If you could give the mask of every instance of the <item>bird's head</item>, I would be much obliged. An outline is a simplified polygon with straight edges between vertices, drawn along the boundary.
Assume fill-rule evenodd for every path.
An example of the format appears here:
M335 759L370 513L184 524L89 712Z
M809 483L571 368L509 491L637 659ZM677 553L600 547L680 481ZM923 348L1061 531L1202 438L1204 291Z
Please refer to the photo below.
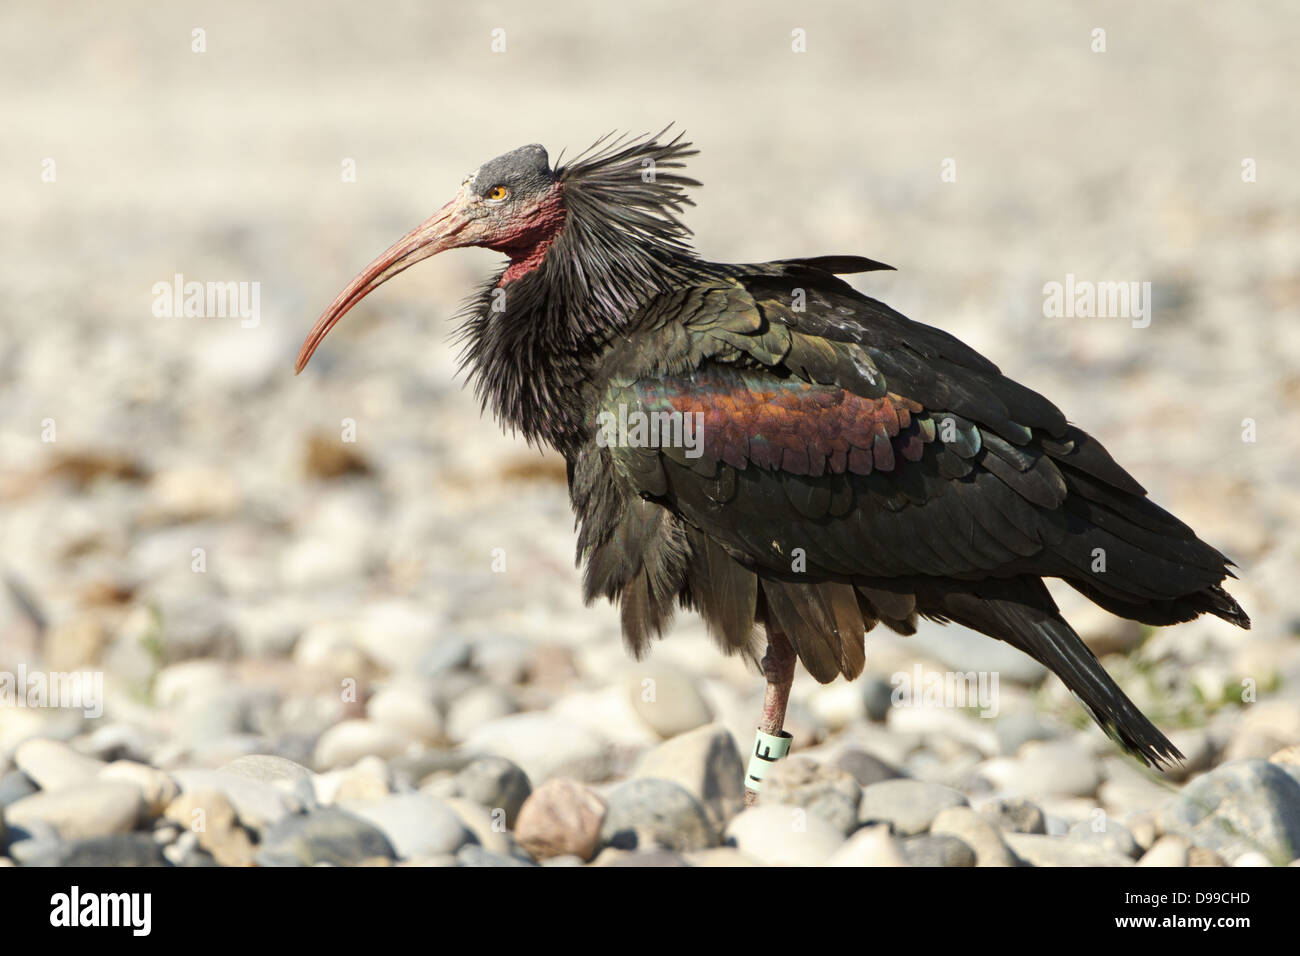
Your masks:
M514 262L526 262L544 252L564 222L564 208L559 180L551 170L546 149L536 144L515 149L486 163L465 179L453 200L378 256L341 292L320 317L303 344L294 371L300 372L326 334L356 303L385 282L419 262L449 249L480 246L507 253Z
M452 200L371 262L329 305L310 332L298 355L295 371L300 373L328 332L354 305L384 282L421 261L449 249L477 246L503 252L512 260L500 278L503 285L537 270L565 231L575 233L564 254L579 255L594 242L603 248L577 271L597 283L604 271L630 289L659 266L669 269L690 250L685 241L689 232L676 215L689 201L682 188L699 184L676 173L683 157L695 154L679 137L662 144L655 135L631 140L603 138L569 164L551 169L546 149L536 144L521 147L487 162L467 177ZM578 220L578 229L565 230L571 220Z

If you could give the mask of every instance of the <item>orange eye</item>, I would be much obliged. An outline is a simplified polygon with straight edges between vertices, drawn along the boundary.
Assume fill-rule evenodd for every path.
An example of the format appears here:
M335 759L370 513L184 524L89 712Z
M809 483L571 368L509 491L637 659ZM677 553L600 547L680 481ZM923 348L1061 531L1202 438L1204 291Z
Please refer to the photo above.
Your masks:
M486 195L487 199L494 202L499 202L505 199L509 195L509 191L504 185L497 185L490 188Z

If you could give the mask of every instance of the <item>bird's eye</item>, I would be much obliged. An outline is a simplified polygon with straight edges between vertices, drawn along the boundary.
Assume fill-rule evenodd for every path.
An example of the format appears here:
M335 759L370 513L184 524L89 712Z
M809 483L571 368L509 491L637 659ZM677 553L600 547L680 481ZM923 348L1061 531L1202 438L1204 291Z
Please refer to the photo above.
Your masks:
M509 195L509 190L504 185L495 185L488 190L486 197L489 201L496 202L503 201Z

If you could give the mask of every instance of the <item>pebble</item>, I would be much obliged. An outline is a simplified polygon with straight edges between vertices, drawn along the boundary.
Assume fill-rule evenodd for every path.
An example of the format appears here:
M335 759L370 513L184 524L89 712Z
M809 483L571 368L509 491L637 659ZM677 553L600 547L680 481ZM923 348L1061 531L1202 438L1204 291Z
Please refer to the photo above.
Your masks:
M284 757L272 754L251 754L236 758L223 766L221 771L293 791L299 780L312 778L313 774L310 769Z
M521 808L515 830L515 836L520 845L536 859L541 860L554 856L571 855L588 861L593 858L600 844L601 829L606 810L605 800L577 781L557 779L548 781L534 791Z
M318 741L313 757L313 763L318 769L325 770L351 765L365 756L375 755L384 758L395 757L407 751L415 741L407 731L364 718L355 718L340 722L327 730Z
M1247 852L1258 851L1276 865L1285 865L1300 856L1300 783L1277 764L1258 759L1248 759L1224 764L1190 782L1178 798L1160 811L1159 822L1163 832L1184 835L1195 845L1214 850L1230 864Z
M660 848L643 851L626 851L611 847L604 850L591 864L600 867L685 867L690 865L684 857L672 851Z
M377 858L393 861L397 854L384 832L366 820L338 808L323 807L302 815L288 816L268 829L262 838L256 858L258 864L264 866L311 866L323 863L338 865L356 865Z
M872 754L860 749L850 747L840 751L833 764L836 768L847 771L863 788L885 780L899 779L905 776L899 769Z
M684 733L657 746L643 755L634 770L633 776L666 780L677 783L703 805L715 829L722 830L727 821L744 808L745 796L743 777L744 767L734 736L721 724L710 724Z
M467 843L473 842L474 837L453 809L443 802L426 794L391 794L379 800L347 803L341 808L372 824L385 834L398 856L405 858L454 854Z
M858 813L863 789L849 773L831 766L821 765L809 758L795 755L775 763L763 783L762 800L780 804L804 807L828 822L847 836L859 827Z
M1029 865L1037 867L1114 866L1134 866L1132 859L1101 844L1087 841L1035 834L1007 833L1004 838L1012 851Z
M650 846L657 846L679 852L704 849L718 845L718 834L701 804L686 790L674 782L651 778L638 778L619 785L606 798L607 807L600 833L601 844L624 849L640 849Z
M28 866L96 868L113 867L159 867L167 864L161 847L147 833L129 832L74 840L51 847L26 861Z
M1045 813L1038 806L1024 798L996 798L980 802L975 809L1003 831L1031 834L1047 834Z
M1100 818L1100 829L1095 821L1091 819L1078 822L1072 825L1068 834L1069 839L1087 842L1102 846L1118 854L1134 859L1141 857L1141 849L1134 835L1127 827L1108 816Z
M506 827L513 829L523 805L532 792L531 783L522 769L510 761L500 757L485 757L473 761L454 776L455 794L495 813L498 809L503 812Z
M881 824L861 827L826 861L825 865L835 867L905 867L911 865L903 851L901 841L892 834L888 825Z
M493 685L481 685L469 689L457 696L449 706L446 722L446 734L453 741L466 741L483 725L517 712L518 708L510 693L504 689Z
M106 765L103 761L84 756L62 741L34 738L18 746L13 756L14 764L44 791L56 790L93 780Z
M522 768L534 785L554 777L565 777L587 782L597 782L608 778L611 771L611 753L608 744L600 735L583 725L544 713L530 712L503 717L481 725L464 743L463 750L469 754L505 757Z
M145 807L145 814L149 817L161 816L167 805L178 795L179 787L167 773L147 765L127 760L118 760L103 767L98 774L100 780L115 780L131 784L139 790Z
M39 788L26 774L18 770L12 770L0 776L0 810L5 807L23 798L38 792Z
M978 773L999 791L1008 795L1093 796L1103 780L1095 761L1087 751L1071 739L1054 741L1031 741L1024 744L1014 758L1003 757L991 759L980 766Z
M399 683L381 690L370 699L367 705L367 716L376 723L404 732L412 739L428 745L435 745L443 739L444 725L442 715L427 692L414 684Z
M1018 862L1005 841L999 829L985 816L969 807L959 806L945 809L939 812L932 821L929 832L936 836L946 835L958 838L975 853L974 865L981 867L1003 867L1016 866Z
M467 844L458 851L455 858L459 866L470 867L534 867L538 865L531 861L507 854L495 852L476 844Z
M255 851L247 832L239 825L234 808L224 794L217 790L192 789L176 797L166 808L166 819L172 821L192 835L199 846L221 866L246 866L251 864ZM183 849L177 852L182 858L186 855Z
M864 824L883 822L891 825L896 834L908 836L925 832L939 812L950 807L967 806L967 799L960 791L937 784L905 779L884 781L864 788L859 809L859 821Z
M483 849L495 854L526 857L526 853L517 843L513 835L508 828L503 812L499 810L490 811L475 803L458 797L449 797L440 801L455 813L463 825Z
M53 827L61 838L67 841L129 832L135 827L146 809L137 786L119 781L93 780L57 790L43 791L19 800L5 808L5 819L10 827L24 827L33 822L43 822Z
M1171 834L1167 834L1158 838L1139 860L1137 865L1144 867L1187 867L1189 863L1189 844L1186 838Z
M928 833L905 838L901 842L903 856L912 867L974 867L976 863L976 853L969 845L957 837L948 834L938 835Z
M233 807L241 823L256 831L264 830L303 808L300 800L280 787L237 772L199 768L181 768L171 772L171 776L180 787L182 794L192 790L216 790L223 794Z
M720 846L703 850L685 853L681 856L690 866L699 867L752 867L762 865L733 847Z
M662 738L668 739L710 723L713 715L693 676L664 664L642 664L630 670L625 679L625 687L635 712L645 724Z
M843 832L821 818L800 807L768 804L747 808L729 822L725 836L744 854L766 865L797 866L819 866L825 864L846 841Z

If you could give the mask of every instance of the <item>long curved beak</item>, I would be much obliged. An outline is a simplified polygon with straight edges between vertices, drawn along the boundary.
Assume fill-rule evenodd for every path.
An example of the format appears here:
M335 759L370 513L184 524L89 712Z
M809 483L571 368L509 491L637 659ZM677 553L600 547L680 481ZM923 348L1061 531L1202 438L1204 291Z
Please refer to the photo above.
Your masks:
M446 250L468 244L462 233L472 220L463 213L466 196L463 190L433 216L418 226L379 256L351 281L322 314L304 341L295 363L295 375L302 371L325 336L354 305L385 282L419 262Z

